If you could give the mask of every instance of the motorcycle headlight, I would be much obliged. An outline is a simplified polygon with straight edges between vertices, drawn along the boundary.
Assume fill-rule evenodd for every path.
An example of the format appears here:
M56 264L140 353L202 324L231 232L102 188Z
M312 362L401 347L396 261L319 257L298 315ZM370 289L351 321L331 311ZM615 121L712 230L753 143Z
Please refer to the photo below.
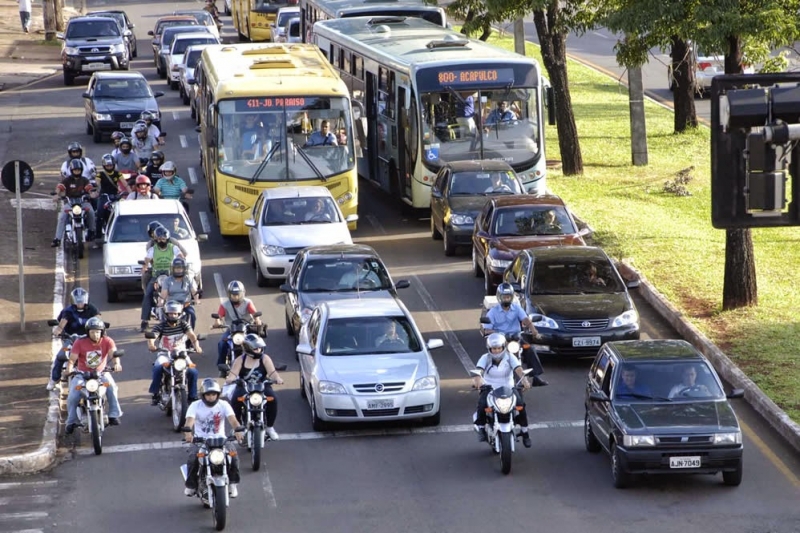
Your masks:
M533 322L535 328L540 329L538 328L555 329L559 329L558 323L554 320L548 317L543 315L541 320L537 321L538 322Z
M252 406L257 406L255 407L262 405L264 398L262 394L258 393L252 393L249 397L249 401Z
M231 338L233 343L233 344L238 346L242 344L244 339L244 334L240 333L234 333Z
M172 364L174 370L180 372L185 370L187 366L187 363L185 359L181 358L174 360Z
M86 380L85 387L88 392L89 392L93 393L98 391L100 386L99 380L91 379L87 381Z
M210 463L218 466L223 464L225 460L225 452L221 449L214 449L210 451L208 456Z
M75 204L77 205L73 205L71 209L73 215L77 216L81 214L83 209L81 205Z
M285 251L283 247L275 245L265 245L261 247L263 251L267 256L285 255Z
M432 376L427 376L417 380L413 386L412 390L424 390L435 389L437 382L436 377Z
M511 411L515 404L515 397L513 395L507 398L494 398L494 403L497 410L502 414L507 414Z
M451 223L454 225L470 225L474 224L474 220L471 216L458 214L453 214L451 217Z
M612 327L618 327L630 325L638 325L639 319L637 311L631 309L623 313L615 318L612 323Z
M516 355L520 350L520 343L516 341L510 341L507 346L507 350L511 353Z

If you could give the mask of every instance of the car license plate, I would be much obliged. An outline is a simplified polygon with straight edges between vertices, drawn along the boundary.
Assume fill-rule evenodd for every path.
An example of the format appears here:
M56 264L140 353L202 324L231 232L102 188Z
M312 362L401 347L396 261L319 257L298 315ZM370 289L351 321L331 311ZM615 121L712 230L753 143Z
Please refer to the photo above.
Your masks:
M121 122L120 124L120 128L123 129L131 129L133 128L135 123L131 122Z
M394 403L393 400L376 400L372 401L367 401L367 409L390 409L394 407Z
M102 63L88 63L83 66L84 71L85 70L91 71L98 70L103 70L107 68L106 64Z
M572 339L572 347L598 347L601 345L601 341L600 337L576 337Z
M701 468L701 456L682 456L680 457L670 457L670 469L695 468Z

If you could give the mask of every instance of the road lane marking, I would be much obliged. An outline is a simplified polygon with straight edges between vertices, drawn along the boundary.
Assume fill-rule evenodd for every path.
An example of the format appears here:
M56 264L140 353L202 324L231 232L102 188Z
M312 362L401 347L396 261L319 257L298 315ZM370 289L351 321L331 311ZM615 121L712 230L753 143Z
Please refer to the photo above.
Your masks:
M379 234L383 235L387 234L385 229L375 216L371 214L367 214L365 218L368 219L367 220Z
M57 484L57 480L47 480L45 481L17 482L10 482L0 483L0 490L16 489L28 487L34 487L53 486Z
M389 241L400 240L425 239L430 239L430 230L421 232L398 234L383 234L375 236L367 236L359 237L352 239L356 243L367 243L376 242L385 243Z
M740 420L740 427L746 435L761 452L796 488L800 488L800 479L791 470L772 450L747 424Z
M174 120L177 121L180 119L180 112L178 111L172 111L172 115Z
M196 185L198 183L198 179L194 167L188 167L187 171L189 176L189 180L192 185Z
M203 233L208 234L210 233L210 225L207 213L204 211L200 211L198 214L199 217L201 222L201 226L203 230Z
M10 532L13 533L44 533L42 529L27 529L23 530L17 530Z
M450 426L372 429L332 431L326 432L281 433L280 440L276 444L273 440L271 446L278 445L284 441L304 441L343 438L354 438L392 436L404 436L474 432L474 426L470 424L450 425ZM103 446L103 454L126 453L144 451L179 449L186 446L182 440L110 446ZM529 424L529 430L567 429L583 428L583 419L573 421L548 421ZM94 455L92 448L83 448L76 451L77 455Z
M48 517L48 512L20 512L18 513L0 513L0 521L7 520L30 520L46 518Z
M182 148L188 148L188 143L187 139L185 135L181 134L179 137L180 144Z
M262 477L262 486L267 502L268 506L273 509L277 508L277 503L275 498L273 489L270 478L268 473L265 468Z
M608 36L596 31L592 31L591 33L598 37L605 39L609 39L609 36Z
M0 497L0 506L5 506L14 503L45 504L49 504L52 500L51 496L47 495L19 495L21 496Z
M219 297L220 303L224 303L227 293L221 274L219 272L215 272L213 275L214 280L217 292Z
M33 209L55 211L55 204L52 198L21 198L20 205L22 209ZM12 198L10 201L12 206L16 209L17 205L16 198Z
M432 315L435 321L467 372L476 368L464 347L460 342L447 321L439 312L430 294L417 275L410 276L412 285L422 299L425 306Z

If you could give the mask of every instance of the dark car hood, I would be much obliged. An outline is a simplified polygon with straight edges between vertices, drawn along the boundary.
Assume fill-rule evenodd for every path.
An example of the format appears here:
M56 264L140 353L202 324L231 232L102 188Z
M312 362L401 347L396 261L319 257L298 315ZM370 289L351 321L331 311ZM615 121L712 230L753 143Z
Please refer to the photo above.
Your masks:
M360 293L355 291L329 292L301 292L298 294L302 308L310 308L312 309L322 302L336 300L345 300L354 299L361 298L390 298L394 296L387 290L380 291L360 291Z
M461 214L468 215L474 217L478 214L487 201L487 197L483 195L478 195L474 196L454 196L449 198L448 201L451 212Z
M626 293L621 293L550 295L531 295L531 299L537 308L537 312L555 319L561 318L566 319L612 318L621 314L632 306Z
M620 403L616 401L614 407L621 421L627 428L638 431L651 429L660 434L686 432L687 428L693 431L717 431L727 429L738 430L739 426L733 410L727 401L672 402L646 403Z
M132 116L131 121L137 120L139 113L144 110L151 109L157 109L157 105L154 98L128 98L124 99L104 98L97 98L93 100L96 112L105 113L119 114L127 112L136 113L136 116Z
M526 236L504 237L494 237L491 241L490 246L494 249L496 253L495 257L500 258L513 259L519 251L534 247L566 245L586 245L583 240L578 234L570 234L568 235L542 235Z

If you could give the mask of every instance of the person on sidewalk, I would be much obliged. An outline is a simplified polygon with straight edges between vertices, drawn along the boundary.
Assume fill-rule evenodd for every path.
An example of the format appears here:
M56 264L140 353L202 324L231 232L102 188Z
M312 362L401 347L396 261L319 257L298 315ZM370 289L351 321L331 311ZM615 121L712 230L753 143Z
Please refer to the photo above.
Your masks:
M18 0L19 6L19 10L23 33L29 33L31 20L31 13L32 9L31 0Z

